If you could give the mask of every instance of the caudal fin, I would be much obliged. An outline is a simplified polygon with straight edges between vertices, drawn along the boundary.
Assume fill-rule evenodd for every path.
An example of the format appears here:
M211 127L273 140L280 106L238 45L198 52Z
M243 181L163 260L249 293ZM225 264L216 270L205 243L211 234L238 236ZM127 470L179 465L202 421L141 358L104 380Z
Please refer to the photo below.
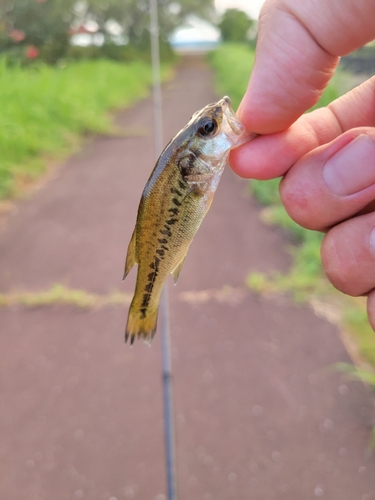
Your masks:
M150 310L151 309L134 310L131 305L130 307L126 329L125 336L125 343L130 339L130 344L132 345L135 339L142 339L150 344L154 336L156 331L158 312L158 306L154 309Z

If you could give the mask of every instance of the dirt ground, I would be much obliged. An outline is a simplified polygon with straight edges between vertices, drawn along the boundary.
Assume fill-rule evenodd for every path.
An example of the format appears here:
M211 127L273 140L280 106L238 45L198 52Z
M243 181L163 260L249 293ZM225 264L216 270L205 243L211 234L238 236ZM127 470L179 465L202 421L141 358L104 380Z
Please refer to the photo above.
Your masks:
M349 383L329 368L333 363L349 360L336 327L317 317L307 305L297 305L285 298L261 298L243 286L249 271L286 270L291 261L286 250L289 237L259 221L259 205L247 195L246 182L238 178L226 168L212 207L192 245L177 286L170 286L171 319L177 449L177 476L179 500L310 500L321 497L331 500L375 500L375 458L368 448L374 409L372 394L360 383ZM166 500L161 381L160 334L156 336L151 348L140 342L131 348L123 343L127 308L116 306L93 309L59 305L29 309L17 306L0 309L0 498L6 500ZM133 229L140 195L153 165L152 106L148 98L117 116L118 125L135 132L127 137L97 137L59 169L54 178L30 198L20 203L0 235L0 292L45 290L55 283L106 295L114 290L133 292L135 271L121 284L126 249ZM183 126L194 111L215 100L211 73L202 61L186 58L179 68L174 79L163 87L165 142Z

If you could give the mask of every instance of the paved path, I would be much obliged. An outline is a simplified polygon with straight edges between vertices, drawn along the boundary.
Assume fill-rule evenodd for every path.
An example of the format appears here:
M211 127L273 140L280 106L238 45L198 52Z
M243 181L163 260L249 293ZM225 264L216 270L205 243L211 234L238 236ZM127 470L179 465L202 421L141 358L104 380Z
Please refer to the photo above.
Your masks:
M325 368L338 361L349 361L336 328L316 316L309 308L285 300L260 298L244 288L244 280L249 270L286 270L290 260L284 249L288 242L286 235L259 222L259 207L246 194L246 183L226 169L211 210L192 245L177 287L170 288L175 395L179 500L312 500L320 497L332 500L375 500L375 459L367 450L373 414L372 396L360 383L347 383ZM95 310L84 310L67 306L27 309L17 307L0 310L0 500L165 500L165 489L160 366L160 334L156 337L151 349L139 342L131 349L123 343L126 308L113 306ZM0 292L48 289L54 282L103 294L119 288L124 292L133 290L135 271L123 285L121 279L126 248L134 223L139 197L153 163L152 116L150 100L146 100L118 116L119 125L149 134L125 138L98 137L70 159L46 186L19 207L0 236ZM175 133L196 110L215 99L211 74L202 62L187 60L164 90L165 141Z

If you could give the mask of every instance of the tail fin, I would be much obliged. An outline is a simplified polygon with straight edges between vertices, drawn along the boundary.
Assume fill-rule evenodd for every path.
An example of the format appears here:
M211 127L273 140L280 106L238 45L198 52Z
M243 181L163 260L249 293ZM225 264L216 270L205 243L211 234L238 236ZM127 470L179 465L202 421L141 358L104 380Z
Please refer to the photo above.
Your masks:
M135 339L142 339L150 344L156 332L158 313L158 307L151 309L134 310L131 304L130 308L127 323L125 337L125 343L129 338L131 346Z

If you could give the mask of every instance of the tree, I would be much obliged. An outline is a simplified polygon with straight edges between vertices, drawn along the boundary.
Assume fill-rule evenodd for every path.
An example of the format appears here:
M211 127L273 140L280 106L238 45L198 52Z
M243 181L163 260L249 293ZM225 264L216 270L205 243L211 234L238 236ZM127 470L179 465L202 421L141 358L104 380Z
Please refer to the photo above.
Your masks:
M240 10L233 8L226 10L218 27L220 29L222 38L224 41L243 42L248 40L248 33L254 21L248 17L246 13Z
M23 48L24 53L27 46L35 48L30 54L34 54L39 51L47 62L54 62L60 57L64 56L69 46L69 32L72 27L78 27L86 24L90 21L98 27L98 31L103 35L105 43L113 43L113 27L116 26L121 31L124 40L135 46L147 46L149 42L149 0L0 0L0 50L7 50L14 47ZM214 11L214 0L158 0L159 13L160 35L163 40L167 42L169 34L190 15L194 14L207 19L212 18Z
M108 39L108 21L115 20L122 28L125 36L132 45L143 45L148 43L149 35L149 0L86 0L86 18L97 22L100 31ZM214 4L213 0L207 0L203 2L200 0L158 0L158 12L161 38L167 40L172 31L179 25L182 24L189 15L194 14L206 19L212 17L214 10Z
M27 46L31 46L40 49L47 46L58 52L57 56L62 56L68 46L69 40L69 28L73 18L73 6L74 0L2 0L0 6L0 24L2 28L0 42L0 49L9 49L12 45Z

